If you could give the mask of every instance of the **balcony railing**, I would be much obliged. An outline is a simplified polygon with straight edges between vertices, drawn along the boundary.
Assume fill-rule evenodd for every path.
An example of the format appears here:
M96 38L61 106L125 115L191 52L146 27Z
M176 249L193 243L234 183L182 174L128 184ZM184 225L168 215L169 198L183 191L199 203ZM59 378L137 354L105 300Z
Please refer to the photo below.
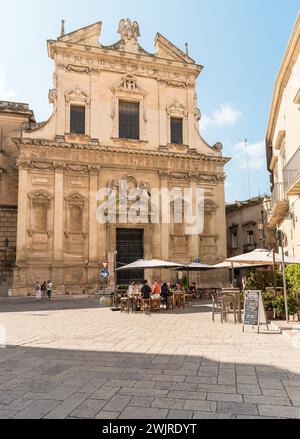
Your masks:
M279 224L285 216L289 209L289 204L287 195L284 190L285 184L283 183L275 183L271 197L271 212L269 217L269 221L271 225Z
M289 194L290 195L299 195L300 193L300 146L293 156L287 164L283 170L285 183L284 188L285 192Z
M273 210L275 206L279 203L283 201L287 201L287 196L284 189L285 187L285 183L275 183L274 186L271 197L271 206L272 210Z

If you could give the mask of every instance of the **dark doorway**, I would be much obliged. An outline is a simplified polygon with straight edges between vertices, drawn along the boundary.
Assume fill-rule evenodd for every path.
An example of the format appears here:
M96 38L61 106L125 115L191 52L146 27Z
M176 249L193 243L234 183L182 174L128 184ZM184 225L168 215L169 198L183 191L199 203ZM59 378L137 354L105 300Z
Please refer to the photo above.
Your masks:
M118 268L128 264L144 258L144 229L139 229L121 228L116 230L116 239L117 261L117 266ZM142 282L144 279L144 270L132 270L128 271L117 271L117 285L128 285L134 281Z

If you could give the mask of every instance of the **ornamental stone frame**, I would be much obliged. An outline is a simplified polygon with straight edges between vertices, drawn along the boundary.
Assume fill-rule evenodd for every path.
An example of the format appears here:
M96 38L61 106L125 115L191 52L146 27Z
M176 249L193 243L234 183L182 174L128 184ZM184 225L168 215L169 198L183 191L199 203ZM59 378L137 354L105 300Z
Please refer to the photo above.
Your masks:
M179 118L183 120L183 145L180 146L187 146L189 142L188 135L188 112L185 107L185 106L181 104L178 100L174 100L174 102L166 107L167 123L167 144L171 144L171 118L174 117Z
M90 98L87 93L82 90L79 85L76 85L74 89L72 89L65 93L65 100L66 104L65 111L65 133L70 135L70 114L72 105L83 106L85 107L85 135L90 137Z
M111 118L113 122L112 133L112 139L119 139L119 104L120 100L125 100L129 102L139 103L140 141L147 141L147 124L146 105L145 101L147 92L139 87L137 83L137 79L134 75L128 74L122 78L121 83L118 83L115 87L111 88L112 95L112 99Z

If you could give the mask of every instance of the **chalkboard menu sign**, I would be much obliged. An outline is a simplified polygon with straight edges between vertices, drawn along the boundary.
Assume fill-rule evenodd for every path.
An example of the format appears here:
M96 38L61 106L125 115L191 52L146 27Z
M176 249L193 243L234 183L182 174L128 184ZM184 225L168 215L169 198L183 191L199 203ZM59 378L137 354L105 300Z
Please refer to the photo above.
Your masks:
M244 331L245 326L250 326L254 327L257 326L259 331L260 325L265 324L268 328L267 321L263 301L262 295L262 291L254 290L245 291L244 314L243 331Z
M259 299L260 293L259 291L250 291L246 292L245 302L244 317L244 325L258 326L259 320L258 321L259 313L259 307L260 303Z

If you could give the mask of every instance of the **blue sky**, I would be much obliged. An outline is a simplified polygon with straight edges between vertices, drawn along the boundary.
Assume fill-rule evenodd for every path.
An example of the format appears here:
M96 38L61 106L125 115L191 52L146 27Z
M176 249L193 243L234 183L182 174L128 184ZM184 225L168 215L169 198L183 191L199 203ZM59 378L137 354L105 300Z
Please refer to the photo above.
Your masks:
M200 132L211 145L220 140L224 146L224 155L232 157L232 161L227 166L226 201L247 199L249 192L244 139L248 139L250 178L250 196L267 193L269 189L269 178L266 170L264 142L275 79L299 10L299 0L126 0L25 0L0 0L0 98L28 102L35 113L38 121L47 119L52 111L47 98L52 81L53 66L47 55L46 40L59 36L61 18L65 18L68 32L100 20L103 24L101 40L102 44L109 44L118 40L117 30L119 19L125 17L138 20L141 32L140 44L148 51L154 51L153 43L156 32L160 32L180 48L184 49L184 44L188 41L190 56L205 67L199 78L197 88L199 105L202 115Z

